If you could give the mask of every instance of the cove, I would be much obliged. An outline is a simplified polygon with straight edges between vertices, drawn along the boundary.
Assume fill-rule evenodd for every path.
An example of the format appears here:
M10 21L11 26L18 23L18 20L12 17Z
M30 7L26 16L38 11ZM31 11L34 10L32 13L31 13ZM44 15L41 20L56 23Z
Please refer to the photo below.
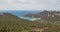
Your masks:
M35 19L37 18L33 18L25 17L19 17L22 19L33 21L37 20Z

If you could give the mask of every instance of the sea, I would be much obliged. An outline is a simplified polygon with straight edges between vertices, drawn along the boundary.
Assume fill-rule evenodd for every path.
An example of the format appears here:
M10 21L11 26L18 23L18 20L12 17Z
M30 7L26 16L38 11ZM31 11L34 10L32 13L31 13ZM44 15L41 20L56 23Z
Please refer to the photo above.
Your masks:
M33 14L40 13L42 11L32 11L34 10L29 11L19 10L10 10L6 11L0 11L0 13L10 13L19 17L21 17L30 13Z

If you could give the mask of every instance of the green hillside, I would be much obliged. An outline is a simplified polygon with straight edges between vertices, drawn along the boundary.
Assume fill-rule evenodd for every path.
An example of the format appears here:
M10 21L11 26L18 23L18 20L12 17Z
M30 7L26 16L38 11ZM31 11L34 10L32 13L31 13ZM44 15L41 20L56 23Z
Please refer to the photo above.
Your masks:
M0 13L0 32L60 32L60 25L59 25L52 23L46 22L48 23L43 23L44 21L43 19L43 22L32 21L21 19L18 17L9 13Z

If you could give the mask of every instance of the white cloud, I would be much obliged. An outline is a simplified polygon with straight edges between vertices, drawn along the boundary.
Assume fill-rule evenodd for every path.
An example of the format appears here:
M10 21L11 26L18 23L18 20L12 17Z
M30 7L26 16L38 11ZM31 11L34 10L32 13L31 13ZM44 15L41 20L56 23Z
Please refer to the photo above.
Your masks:
M25 3L37 4L40 2L41 4L41 2L52 3L58 3L58 0L11 0L14 2L19 3L23 3L27 4Z
M57 0L45 0L47 2L57 3ZM44 1L44 0L43 0L43 1Z
M35 0L12 0L12 2L24 4L36 4L39 3Z
M55 10L59 10L60 8L60 3L59 5L60 2L57 0L0 0L0 10L52 10L50 9ZM3 5L2 6L2 4L3 4Z

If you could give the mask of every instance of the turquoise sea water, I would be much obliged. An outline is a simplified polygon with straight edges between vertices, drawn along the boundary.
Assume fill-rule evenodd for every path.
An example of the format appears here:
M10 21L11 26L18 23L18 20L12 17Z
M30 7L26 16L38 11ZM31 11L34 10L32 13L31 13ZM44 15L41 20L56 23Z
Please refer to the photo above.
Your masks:
M23 17L19 17L22 19L30 20L31 21L35 21L36 19L37 18L33 18Z
M30 20L33 21L37 19L33 18L29 18L26 20Z

